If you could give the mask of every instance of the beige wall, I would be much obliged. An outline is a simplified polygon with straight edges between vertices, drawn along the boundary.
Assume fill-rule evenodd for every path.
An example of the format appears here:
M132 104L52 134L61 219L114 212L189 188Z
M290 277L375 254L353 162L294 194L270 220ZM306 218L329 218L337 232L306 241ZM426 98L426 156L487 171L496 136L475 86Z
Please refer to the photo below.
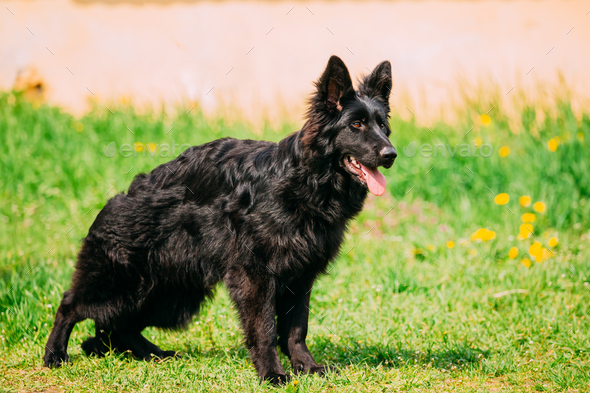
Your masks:
M394 105L398 108L408 106L419 118L447 103L458 78L474 81L489 77L504 90L531 86L538 80L555 83L558 70L580 94L590 91L590 18L588 1L465 1L327 2L173 2L163 1L139 2L41 0L37 1L0 1L0 88L7 89L13 86L18 75L43 81L49 100L77 112L86 110L89 96L106 103L128 96L136 103L182 102L199 101L209 111L229 102L255 116L266 109L276 114L279 107L287 108L294 117L301 117L302 103L331 53L341 56L353 74L358 75L385 59L392 61L394 77ZM37 76L29 76L34 68Z

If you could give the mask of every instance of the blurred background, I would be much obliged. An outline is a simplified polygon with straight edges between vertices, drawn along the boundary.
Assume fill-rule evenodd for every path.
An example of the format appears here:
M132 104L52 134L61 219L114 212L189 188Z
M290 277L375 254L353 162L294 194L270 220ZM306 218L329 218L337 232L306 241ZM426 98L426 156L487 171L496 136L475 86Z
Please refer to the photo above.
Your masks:
M342 2L268 1L199 1L35 0L31 1L3 1L0 16L0 89L35 87L52 103L79 114L89 109L89 99L103 103L132 101L137 106L198 102L207 113L230 107L232 113L254 119L262 115L301 120L305 100L331 53L341 56L354 76L364 73L387 58L393 65L394 86L392 102L397 109L408 107L418 119L430 120L457 101L457 87L490 82L504 94L513 88L542 95L564 81L575 97L587 96L590 89L590 5L587 0L505 1L352 1Z
M224 137L279 140L302 126L306 100L332 53L343 58L355 79L387 59L393 66L391 140L400 155L390 169L380 169L387 179L387 192L381 197L368 196L363 212L351 223L340 253L329 274L318 279L312 290L308 342L316 361L337 366L341 372L326 379L301 376L286 388L287 392L431 391L479 392L590 391L590 149L590 0L496 1L265 1L0 1L0 391L125 391L276 392L259 383L240 332L239 321L226 292L221 286L185 330L173 332L147 328L143 334L162 348L180 350L183 359L158 363L136 361L128 354L111 354L101 359L84 356L79 344L95 331L90 319L76 325L68 348L73 365L54 370L41 367L44 347L64 290L68 290L81 241L106 201L129 188L133 178L177 157L184 148ZM286 370L291 370L287 357L280 355Z

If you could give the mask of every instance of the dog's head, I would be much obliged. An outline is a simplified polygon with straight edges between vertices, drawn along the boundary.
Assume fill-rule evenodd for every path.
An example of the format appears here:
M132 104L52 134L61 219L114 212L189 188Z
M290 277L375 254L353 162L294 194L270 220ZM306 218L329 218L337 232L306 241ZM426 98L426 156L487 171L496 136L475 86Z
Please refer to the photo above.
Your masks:
M308 114L308 121L304 127L303 142L324 153L328 153L338 162L338 166L356 181L368 188L370 192L376 195L381 195L385 192L386 179L378 170L379 165L387 168L391 167L397 155L396 151L388 139L391 132L388 121L389 113L389 98L392 85L391 66L388 61L382 62L368 75L363 78L358 89L354 90L348 69L339 57L332 55L324 72L316 84L317 90L313 96Z

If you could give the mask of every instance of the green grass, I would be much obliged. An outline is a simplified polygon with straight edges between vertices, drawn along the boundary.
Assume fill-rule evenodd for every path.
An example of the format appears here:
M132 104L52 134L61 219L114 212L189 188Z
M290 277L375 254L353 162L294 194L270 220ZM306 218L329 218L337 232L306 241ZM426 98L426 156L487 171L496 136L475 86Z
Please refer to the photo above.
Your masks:
M465 104L459 125L438 124L428 129L393 115L391 139L401 155L391 169L385 171L389 192L381 198L370 197L361 215L352 223L341 253L329 275L319 278L313 292L308 344L316 360L338 366L340 373L326 378L297 376L298 384L279 389L295 392L480 391L588 391L590 387L590 300L588 251L590 238L590 153L590 112L575 117L566 101L549 109L522 106L520 119L512 119L498 108L490 112L491 123L484 127L480 118L495 102ZM145 330L146 336L162 348L182 350L183 359L158 362L138 361L128 354L111 354L104 358L85 357L79 346L94 331L91 320L78 324L70 338L69 352L73 363L56 370L42 368L42 354L62 292L68 288L80 242L100 209L116 193L125 191L134 176L172 158L160 157L164 144L198 144L224 136L277 140L296 129L297 125L263 126L256 134L244 123L205 118L198 110L179 109L178 115L151 112L139 114L131 107L97 107L80 119L53 107L32 104L17 92L0 93L0 199L0 391L276 391L267 385L260 386L242 339L236 314L223 287L185 331ZM495 149L490 157L406 157L402 149L412 143L472 144L477 137ZM524 194L545 203L548 211L536 214L533 236L517 241L522 214L534 210L520 206L517 199ZM154 157L141 151L136 157L106 156L104 148L110 144L154 143L161 146ZM560 239L549 258L528 268L521 263L533 241L546 245L550 236ZM471 234L479 228L488 228L497 234L491 241L471 241ZM506 207L494 204L494 195L505 191L511 198ZM548 141L557 136L562 140L555 152L548 150ZM509 146L512 152L506 158L498 155L500 146ZM508 259L508 249L518 247L518 258ZM287 371L291 370L286 358L280 355Z

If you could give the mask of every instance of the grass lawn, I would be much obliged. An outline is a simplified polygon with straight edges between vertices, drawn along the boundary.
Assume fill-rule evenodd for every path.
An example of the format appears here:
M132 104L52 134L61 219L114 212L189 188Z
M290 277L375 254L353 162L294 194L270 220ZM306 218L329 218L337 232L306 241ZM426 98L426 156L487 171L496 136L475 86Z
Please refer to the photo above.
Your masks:
M589 257L590 235L590 112L575 117L566 101L548 110L522 105L520 118L508 118L499 107L482 116L494 103L466 104L460 125L437 124L430 129L393 115L391 139L401 155L390 170L383 170L388 180L388 192L382 197L370 197L361 215L352 223L340 255L329 274L320 278L313 289L308 344L317 361L334 365L341 371L326 378L298 376L296 382L279 389L260 384L241 337L237 316L223 286L184 332L147 329L144 334L162 348L180 350L183 359L147 362L134 359L130 354L110 354L104 358L85 357L79 344L94 332L92 320L76 325L68 348L72 363L54 371L42 367L42 358L57 306L68 286L81 240L106 200L127 189L134 175L149 170L179 154L181 144L195 145L224 136L277 140L297 129L297 125L265 126L255 130L243 123L206 118L197 110L179 109L178 115L153 112L139 114L130 105L97 107L80 119L57 108L28 102L21 93L0 92L0 309L0 391L236 391L342 392L449 391L588 391L590 387L590 268ZM291 369L287 359L281 354L287 372ZM428 157L429 145L438 155Z

